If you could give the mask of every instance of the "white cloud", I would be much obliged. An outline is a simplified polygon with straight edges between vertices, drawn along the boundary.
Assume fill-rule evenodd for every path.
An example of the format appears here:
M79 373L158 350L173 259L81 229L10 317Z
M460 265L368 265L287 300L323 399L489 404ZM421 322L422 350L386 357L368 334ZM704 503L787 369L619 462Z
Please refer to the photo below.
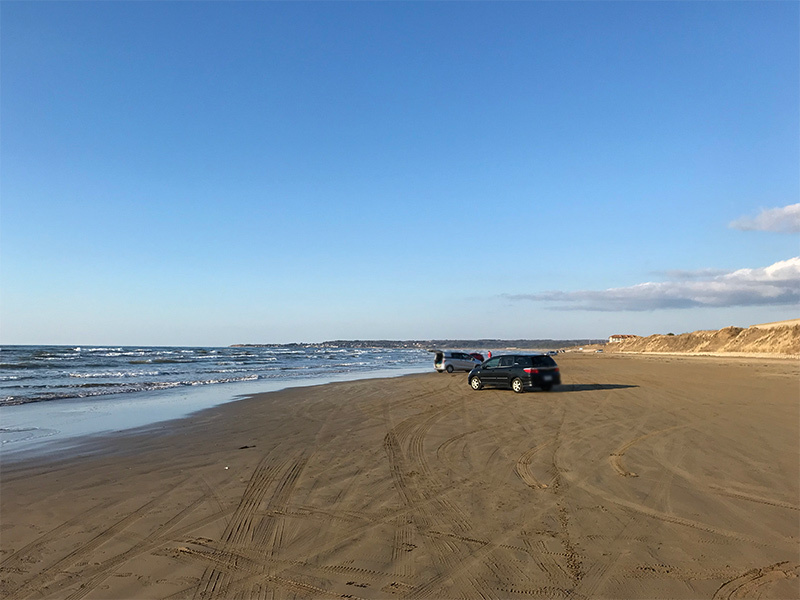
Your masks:
M684 271L675 273L679 276L672 281L643 283L628 287L594 291L590 290L569 292L555 291L526 295L505 295L509 299L553 303L555 308L567 310L616 311L639 311L671 308L800 305L800 257L795 257L763 268L745 269L697 278Z
M665 276L669 279L690 280L706 280L711 278L729 273L730 271L708 268L710 269L704 269L691 271L685 270L677 270L657 271L652 274Z
M747 231L767 231L783 233L800 233L800 203L783 207L763 210L760 214L755 217L744 217L729 223L731 228Z

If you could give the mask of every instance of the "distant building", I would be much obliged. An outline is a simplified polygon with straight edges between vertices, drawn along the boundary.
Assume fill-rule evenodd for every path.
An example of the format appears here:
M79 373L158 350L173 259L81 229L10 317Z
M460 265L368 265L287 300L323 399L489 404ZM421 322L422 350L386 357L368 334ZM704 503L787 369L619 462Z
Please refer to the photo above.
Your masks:
M620 342L629 339L639 338L640 336L636 335L624 334L616 334L609 337L608 342L611 343Z

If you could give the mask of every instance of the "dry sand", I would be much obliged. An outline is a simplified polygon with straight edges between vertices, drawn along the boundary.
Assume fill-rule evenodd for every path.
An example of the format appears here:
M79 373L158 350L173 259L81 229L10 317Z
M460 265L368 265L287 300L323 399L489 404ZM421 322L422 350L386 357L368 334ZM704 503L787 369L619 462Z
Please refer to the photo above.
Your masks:
M565 385L550 393L515 394L506 390L471 391L464 375L431 374L294 389L227 404L147 432L95 443L71 459L2 464L0 595L5 598L674 598L800 598L800 363L793 360L575 354L559 356Z

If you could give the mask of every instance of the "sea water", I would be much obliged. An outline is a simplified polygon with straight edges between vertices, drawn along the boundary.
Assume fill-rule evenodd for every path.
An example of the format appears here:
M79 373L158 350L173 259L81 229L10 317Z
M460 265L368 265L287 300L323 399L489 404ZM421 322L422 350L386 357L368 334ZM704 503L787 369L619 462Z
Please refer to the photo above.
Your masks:
M414 347L359 347L326 343L212 348L166 347L7 346L0 348L0 449L5 459L17 451L42 450L76 437L138 427L178 417L246 395L301 385L430 371L432 367L432 355L423 349Z

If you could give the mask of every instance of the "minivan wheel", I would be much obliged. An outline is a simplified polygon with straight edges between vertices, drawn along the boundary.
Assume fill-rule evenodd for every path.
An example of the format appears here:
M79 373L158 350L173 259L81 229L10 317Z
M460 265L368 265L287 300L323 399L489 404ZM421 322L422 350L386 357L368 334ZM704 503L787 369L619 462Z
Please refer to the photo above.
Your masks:
M482 389L483 386L481 381L479 377L475 376L470 379L470 385L475 391Z
M520 393L524 392L524 385L521 379L517 377L512 380L511 385L512 388L515 393Z
M447 365L446 369L448 373L453 373L454 369L455 368L451 365Z

